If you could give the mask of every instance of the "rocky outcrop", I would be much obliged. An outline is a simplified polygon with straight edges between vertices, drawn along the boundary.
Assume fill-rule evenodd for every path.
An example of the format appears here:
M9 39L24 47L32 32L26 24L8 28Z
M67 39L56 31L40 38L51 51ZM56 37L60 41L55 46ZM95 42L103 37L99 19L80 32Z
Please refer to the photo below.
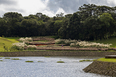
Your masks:
M84 70L86 72L99 74L109 76L116 77L116 63L110 62L109 62L95 61L94 62L82 70Z

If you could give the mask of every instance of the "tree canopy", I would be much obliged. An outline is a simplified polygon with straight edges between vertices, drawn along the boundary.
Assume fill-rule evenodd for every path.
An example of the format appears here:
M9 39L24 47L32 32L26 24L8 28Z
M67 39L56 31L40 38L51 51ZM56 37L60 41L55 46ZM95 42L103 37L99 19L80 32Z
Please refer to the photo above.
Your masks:
M45 14L39 13L41 12L34 14L36 15L31 14L28 16L22 16L22 14L15 12L9 12L5 13L3 17L0 18L0 36L12 37L13 36L18 37L16 36L22 37L31 36L53 36L51 35L57 36L60 38L74 39L81 40L94 40L107 39L111 37L115 37L116 35L116 7L104 6L100 6L93 4L85 4L82 6L80 6L78 11L72 14L70 14L64 15L64 13L56 14L56 16L52 17L46 16Z

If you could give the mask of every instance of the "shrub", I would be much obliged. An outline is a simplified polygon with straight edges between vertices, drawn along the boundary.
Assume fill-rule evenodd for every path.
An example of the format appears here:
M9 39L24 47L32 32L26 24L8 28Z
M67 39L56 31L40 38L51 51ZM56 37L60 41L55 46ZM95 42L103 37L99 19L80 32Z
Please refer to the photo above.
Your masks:
M29 45L27 46L28 50L36 50L37 46L35 45Z
M29 40L29 42L34 40L30 37L25 37L27 38L20 38L19 41L22 42L28 42Z
M79 47L77 46L82 47L91 47L104 48L108 48L111 47L109 46L113 44L105 44L101 43L102 44L93 42L82 41L78 42L77 40L76 44L72 43L69 45L73 47L74 46Z
M59 44L65 44L66 46L70 46L71 43L74 43L78 41L76 40L72 40L68 39L70 40L66 39L58 39L54 41L56 42L54 43Z
M23 42L24 43L13 43L12 48L11 46L10 50L24 50L24 47L28 46Z
M54 41L56 42L54 43L59 44L65 44L65 41L62 39L58 39Z

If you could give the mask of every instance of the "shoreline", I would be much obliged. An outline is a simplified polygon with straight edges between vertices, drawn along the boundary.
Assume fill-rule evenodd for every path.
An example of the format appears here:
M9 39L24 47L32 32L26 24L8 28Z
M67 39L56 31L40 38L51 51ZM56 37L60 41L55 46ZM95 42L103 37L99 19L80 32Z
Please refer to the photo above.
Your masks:
M114 62L106 62L98 61L94 61L94 62L90 64L90 65L83 69L84 72L89 73L93 73L102 75L115 77L116 75L116 63Z
M18 57L22 56L20 57L25 56L90 56L103 57L106 55L112 55L116 54L116 52L102 51L98 52L100 51L52 51L54 50L50 51L44 50L46 51L25 51L11 52L0 52L0 56L9 57Z

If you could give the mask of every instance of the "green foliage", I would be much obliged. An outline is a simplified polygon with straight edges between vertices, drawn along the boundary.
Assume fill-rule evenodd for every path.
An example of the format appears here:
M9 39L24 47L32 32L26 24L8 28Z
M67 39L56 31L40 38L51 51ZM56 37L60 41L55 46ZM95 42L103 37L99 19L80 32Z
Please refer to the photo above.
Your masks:
M5 13L3 17L1 18L0 19L0 36L15 37L25 37L30 36L28 37L35 36L58 36L55 38L60 38L58 37L65 39L71 39L89 40L96 40L107 39L112 36L116 36L115 31L116 33L116 14L115 12L116 8L114 7L105 6L101 6L93 4L85 4L81 6L78 11L72 14L66 14L64 18L63 13L59 14L55 14L57 15L53 17L49 17L41 13L37 13L34 15L31 14L28 16L23 17L20 13L14 12L9 12ZM6 47L10 48L7 46L5 47L6 51L7 51Z
M30 50L36 50L36 48L32 47L30 47L26 49Z
M65 41L58 41L60 42L56 42L56 44L65 44Z
M13 45L10 49L10 51L15 51L20 50L24 50L24 48L22 47L18 47L20 46Z

